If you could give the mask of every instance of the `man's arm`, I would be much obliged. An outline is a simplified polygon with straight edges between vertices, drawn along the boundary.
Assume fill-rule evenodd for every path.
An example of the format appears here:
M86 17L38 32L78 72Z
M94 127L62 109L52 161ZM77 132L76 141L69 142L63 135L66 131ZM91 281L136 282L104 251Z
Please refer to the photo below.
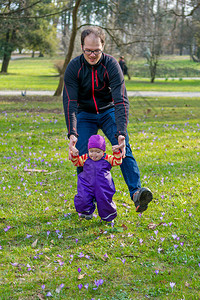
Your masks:
M117 127L117 131L116 135L117 139L119 135L126 136L126 131L128 122L129 108L129 102L125 85L124 78L123 74L118 62L117 62L114 58L109 61L108 62L108 72L111 91L113 100L114 100L115 110L115 119Z
M63 102L65 117L66 123L68 130L68 137L70 137L70 135L74 135L76 137L78 136L77 131L77 109L78 91L79 87L78 82L77 71L76 73L77 66L77 62L73 60L68 64L68 65L65 72L64 79L63 98Z

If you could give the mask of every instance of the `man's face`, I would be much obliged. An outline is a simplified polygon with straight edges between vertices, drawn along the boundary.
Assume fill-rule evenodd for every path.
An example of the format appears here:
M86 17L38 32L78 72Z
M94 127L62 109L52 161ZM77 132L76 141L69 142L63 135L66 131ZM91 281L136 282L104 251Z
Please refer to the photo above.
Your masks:
M84 46L83 44L82 49L84 56L84 57L89 64L91 65L95 65L100 60L102 53L104 47L103 46L99 37L97 37L92 33L91 32L84 40ZM95 52L90 52L90 51L94 51Z

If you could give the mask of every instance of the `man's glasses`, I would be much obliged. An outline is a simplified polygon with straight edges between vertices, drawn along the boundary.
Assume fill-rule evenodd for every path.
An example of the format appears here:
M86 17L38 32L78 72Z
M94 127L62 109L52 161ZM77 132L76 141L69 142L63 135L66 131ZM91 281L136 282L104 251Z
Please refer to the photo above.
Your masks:
M91 55L92 53L96 55L98 55L102 53L102 50L98 49L96 50L83 50L83 52L87 55Z

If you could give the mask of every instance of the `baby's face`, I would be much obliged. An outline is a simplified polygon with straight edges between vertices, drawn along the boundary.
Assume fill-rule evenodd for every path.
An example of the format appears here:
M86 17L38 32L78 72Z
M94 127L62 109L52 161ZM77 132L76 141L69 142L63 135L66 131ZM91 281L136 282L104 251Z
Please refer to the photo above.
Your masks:
M100 149L96 148L90 148L89 151L89 156L93 161L97 161L101 159L103 157L104 153L104 151Z

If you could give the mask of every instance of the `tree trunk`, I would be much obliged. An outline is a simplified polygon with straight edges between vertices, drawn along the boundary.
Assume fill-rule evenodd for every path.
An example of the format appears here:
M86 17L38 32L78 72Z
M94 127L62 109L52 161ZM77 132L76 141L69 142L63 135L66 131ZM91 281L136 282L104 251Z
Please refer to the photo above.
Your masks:
M155 77L156 76L157 62L152 62L150 66L151 81L151 83L154 83Z
M180 44L179 55L182 56L183 54L183 44L182 39L184 31L184 21L185 5L185 1L183 1L182 6L183 4L182 9L181 23L180 34L181 41Z
M5 53L4 53L2 65L1 69L1 73L7 73L9 62L11 58L11 53L7 53L9 52Z
M73 11L73 15L72 13L73 19L73 25L72 32L70 37L70 41L68 51L66 55L65 59L60 75L59 83L57 88L54 94L54 96L60 96L62 92L63 87L64 75L66 68L71 59L73 53L75 41L76 36L77 32L77 17L78 9L82 0L76 0L75 7L74 5Z
M4 50L3 59L1 70L1 73L7 73L9 62L11 58L11 55L12 51L9 47L10 35L10 30L8 29L6 33L6 41L5 39L6 45Z

